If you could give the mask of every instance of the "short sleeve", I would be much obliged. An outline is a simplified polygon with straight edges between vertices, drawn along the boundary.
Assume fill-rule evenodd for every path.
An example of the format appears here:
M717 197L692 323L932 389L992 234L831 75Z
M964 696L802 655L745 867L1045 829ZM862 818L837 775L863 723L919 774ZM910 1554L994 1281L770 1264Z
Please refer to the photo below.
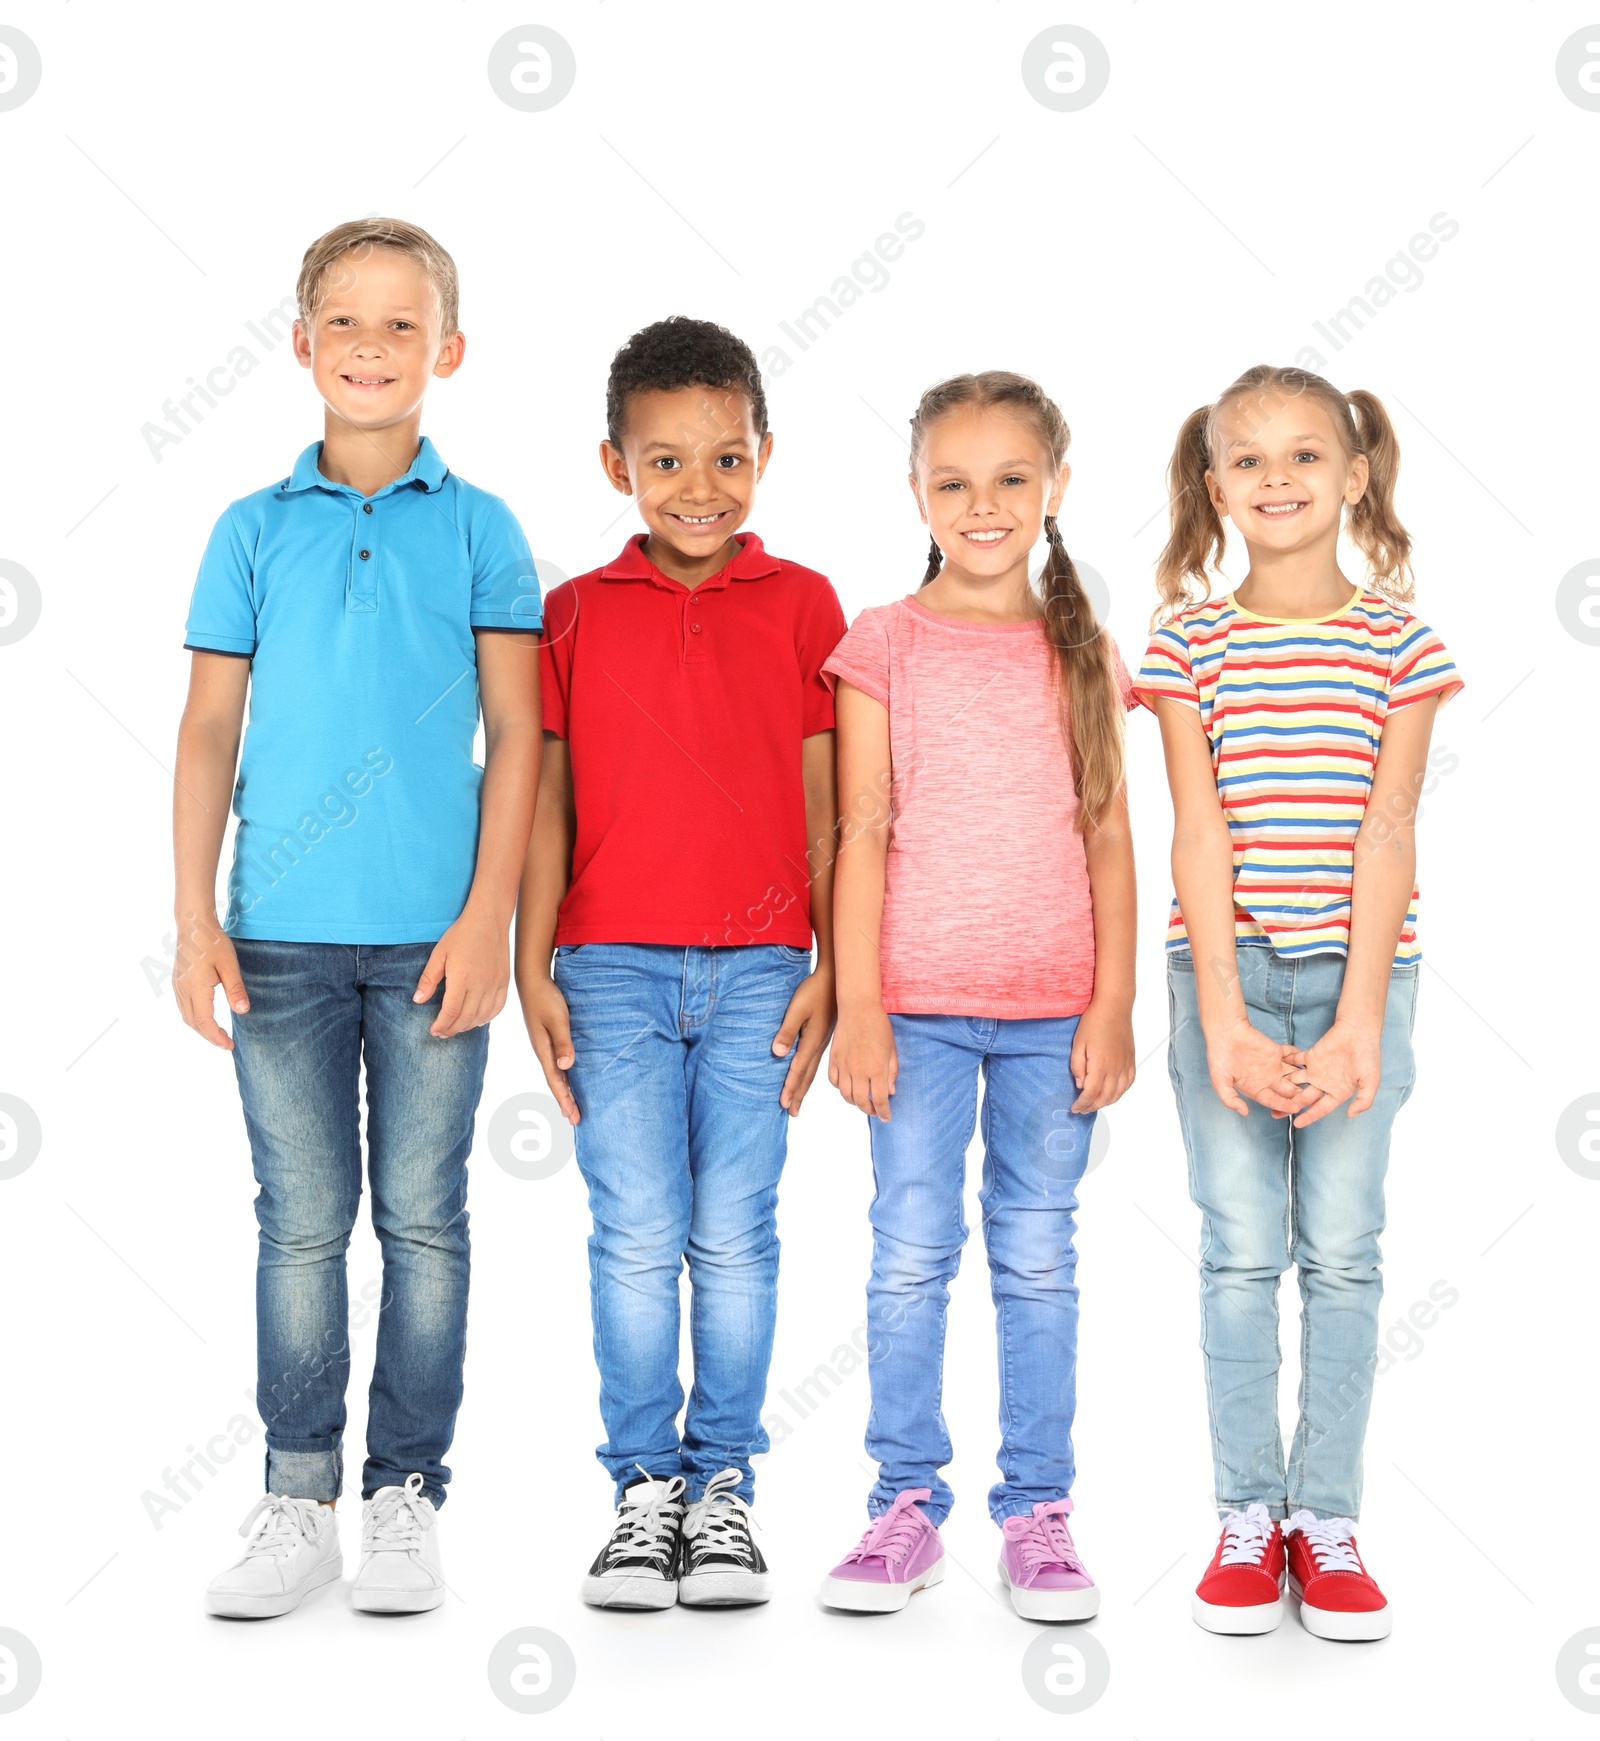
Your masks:
M543 625L540 584L534 560L519 521L505 502L494 496L482 496L469 525L469 539L472 573L470 624L473 629L517 630L538 633Z
M801 627L799 649L803 686L802 735L808 736L833 729L835 722L833 689L824 675L825 662L837 647L845 633L845 618L835 590L829 582L820 578Z
M542 636L539 643L542 728L564 739L570 736L569 726L574 645L577 617L577 593L571 581L557 587L544 603Z
M202 558L187 617L184 646L190 650L215 652L253 658L258 643L253 578L253 558L232 507L228 508L215 525Z
M1110 646L1113 674L1124 710L1130 710L1139 704L1139 699L1117 642L1106 632Z
M1200 709L1200 696L1193 674L1186 628L1182 619L1175 619L1156 630L1132 689L1134 700L1153 711L1156 700L1167 699Z
M887 611L881 607L870 607L859 614L822 666L824 680L844 679L887 708L890 703L890 649Z
M1431 696L1436 696L1441 707L1464 687L1456 666L1437 635L1426 625L1412 618L1406 618L1392 656L1388 702L1390 712Z

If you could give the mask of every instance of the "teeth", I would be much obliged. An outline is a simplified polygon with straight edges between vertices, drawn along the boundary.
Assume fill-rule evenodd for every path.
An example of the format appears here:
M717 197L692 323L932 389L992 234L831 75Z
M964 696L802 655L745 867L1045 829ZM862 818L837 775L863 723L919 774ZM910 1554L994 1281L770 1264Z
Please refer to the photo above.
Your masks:
M710 524L721 518L721 513L698 517L682 515L676 516L683 523L689 525L699 525Z
M1004 530L969 532L963 535L970 540L982 543L995 543L1004 537L1009 529Z
M1296 511L1306 504L1298 503L1261 505L1257 511L1270 515L1280 515Z

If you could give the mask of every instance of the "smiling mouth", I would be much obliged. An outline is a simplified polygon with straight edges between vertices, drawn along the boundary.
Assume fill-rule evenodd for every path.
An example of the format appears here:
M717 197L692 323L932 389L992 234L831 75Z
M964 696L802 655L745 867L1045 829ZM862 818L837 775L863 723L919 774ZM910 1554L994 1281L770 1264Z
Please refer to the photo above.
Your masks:
M352 387L365 390L378 389L394 383L395 377L385 377L357 376L346 373L339 377Z
M732 510L723 510L709 515L695 516L668 512L666 517L692 532L702 532L713 528L730 516Z
M1011 528L983 529L962 532L961 536L968 541L981 547L993 547L1010 535Z
M1305 501L1255 504L1254 511L1267 517L1280 518L1291 516L1310 504Z

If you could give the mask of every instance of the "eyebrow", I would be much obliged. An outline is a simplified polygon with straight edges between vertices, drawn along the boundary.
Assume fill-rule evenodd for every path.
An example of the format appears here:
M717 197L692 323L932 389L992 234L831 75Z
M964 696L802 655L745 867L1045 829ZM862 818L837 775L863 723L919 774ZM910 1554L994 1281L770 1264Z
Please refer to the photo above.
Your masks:
M1314 433L1303 433L1286 438L1292 444L1300 444L1320 442L1327 437ZM1255 437L1247 437L1229 443L1226 451L1230 452L1242 447L1246 447L1255 444Z
M1007 471L1026 468L1037 463L1037 461L1024 458L1001 461L994 469L1001 471ZM935 477L946 475L959 475L979 468L945 466L932 468L929 475Z
M658 440L647 443L640 449L641 455L657 452L676 453L680 450L682 444ZM751 444L742 436L735 436L715 444L719 451L728 451L736 449L748 452Z

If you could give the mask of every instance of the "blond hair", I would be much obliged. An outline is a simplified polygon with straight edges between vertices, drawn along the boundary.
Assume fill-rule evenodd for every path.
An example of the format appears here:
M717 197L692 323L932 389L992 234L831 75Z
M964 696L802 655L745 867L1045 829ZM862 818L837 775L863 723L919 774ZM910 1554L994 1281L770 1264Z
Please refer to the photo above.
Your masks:
M1409 603L1414 593L1410 563L1412 540L1395 512L1394 497L1400 459L1397 437L1385 408L1375 395L1360 389L1345 394L1321 376L1297 367L1258 365L1247 370L1212 403L1195 409L1183 422L1167 471L1171 532L1157 564L1156 583L1160 599L1154 621L1168 620L1211 595L1210 567L1221 561L1227 538L1205 480L1212 466L1217 418L1223 409L1242 399L1253 399L1262 424L1271 420L1288 399L1310 394L1326 407L1347 456L1366 456L1369 480L1361 498L1349 511L1346 529L1367 562L1372 586L1395 603Z
M304 255L297 285L298 314L302 323L308 325L332 287L327 281L330 268L351 253L364 260L373 247L386 247L408 255L423 266L439 300L443 338L452 338L459 329L459 277L451 255L425 230L402 220L377 217L355 220L336 226L314 241Z
M1061 714L1079 804L1077 826L1082 833L1103 823L1124 784L1124 714L1115 679L1110 638L1100 625L1052 516L1046 518L1047 556L1040 580L1046 637L1060 695ZM962 406L1008 409L1032 426L1050 456L1052 472L1065 462L1071 432L1060 410L1035 380L1009 371L993 370L950 378L926 390L911 421L911 463L913 479L927 431L938 418ZM922 585L930 583L940 570L942 555L935 541Z

